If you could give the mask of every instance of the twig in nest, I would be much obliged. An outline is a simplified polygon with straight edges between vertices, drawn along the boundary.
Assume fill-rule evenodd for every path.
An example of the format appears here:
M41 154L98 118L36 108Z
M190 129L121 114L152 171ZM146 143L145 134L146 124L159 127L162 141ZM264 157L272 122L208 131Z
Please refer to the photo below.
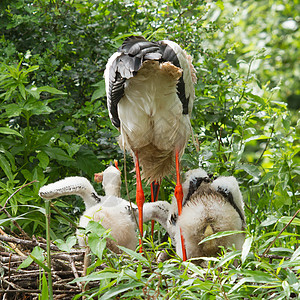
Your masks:
M20 250L18 248L16 244L12 242L8 242L8 243L13 250L21 256L25 257L26 255ZM8 236L0 227L0 234L7 237Z

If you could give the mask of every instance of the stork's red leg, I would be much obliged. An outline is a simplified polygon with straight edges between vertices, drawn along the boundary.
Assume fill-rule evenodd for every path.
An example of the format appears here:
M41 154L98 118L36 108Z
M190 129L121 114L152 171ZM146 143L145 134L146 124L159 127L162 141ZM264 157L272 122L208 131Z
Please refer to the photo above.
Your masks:
M151 184L151 202L153 202L157 201L159 192L160 185L157 181L153 181ZM153 238L154 228L154 220L152 220L151 223L151 232Z
M174 191L177 202L178 210L178 214L180 217L182 210L183 193L182 186L180 181L180 177L179 158L179 154L177 150L175 155L176 171L176 182L175 191ZM181 228L180 230L181 241L182 247L183 261L186 261L187 257L186 255L186 251L184 241L184 237L183 239Z
M142 245L143 230L143 205L145 201L144 193L143 190L142 185L140 172L139 165L138 157L138 153L136 152L135 154L136 158L135 162L136 178L136 203L138 207L139 217L139 227L140 235L139 244ZM140 253L142 253L142 246L140 248Z

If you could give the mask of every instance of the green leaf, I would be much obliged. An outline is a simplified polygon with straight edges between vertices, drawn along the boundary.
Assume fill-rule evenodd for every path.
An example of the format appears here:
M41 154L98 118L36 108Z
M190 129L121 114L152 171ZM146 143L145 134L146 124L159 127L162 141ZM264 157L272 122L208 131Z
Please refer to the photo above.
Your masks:
M292 218L293 217L286 216L281 217L278 221L280 223L286 224L290 222ZM291 223L289 224L291 225L300 226L300 218L295 217Z
M42 281L42 291L41 300L49 300L48 285L47 279L45 275L45 272L43 272Z
M5 157L0 153L0 167L4 172L7 177L8 177L9 181L13 182L14 177L13 176L11 169L11 167L9 163Z
M109 289L105 294L101 296L101 300L113 299L117 299L119 297L116 297L116 296L125 292L125 291L134 289L140 286L144 286L144 283L142 282L132 282L129 284L127 283L123 284L119 284Z
M260 175L260 171L258 167L254 165L252 165L245 163L238 163L235 168L236 170L241 169L243 170L250 175L254 177L259 177Z
M39 69L39 66L37 65L33 65L35 66L30 66L28 69L23 71L23 74L27 75L28 73L33 72Z
M39 159L39 166L43 168L44 170L48 167L49 163L49 158L47 154L44 152L42 151L37 154L37 158Z
M26 93L25 88L23 84L19 84L18 89L19 87L20 94L21 94L23 99L26 100Z
M211 235L205 238L199 242L199 245L207 241L214 240L212 239L217 239L223 237L229 236L235 234L241 233L245 233L245 231L222 231L224 232L219 232Z
M149 261L141 254L134 251L125 247L118 245L118 249L119 248L124 252L128 254L130 256L138 260L139 262L149 265Z
M265 220L258 226L263 227L269 226L275 224L278 220L279 219L275 216L271 215L272 216L268 216L266 220Z
M53 87L47 86L43 86L38 88L37 87L38 92L47 92L53 94L65 95L68 93L64 92L63 92Z
M99 169L101 169L101 165L97 157L92 150L82 146L77 153L76 156L77 167L87 173L88 175L93 176L94 173L98 172Z
M18 137L23 137L20 133L15 130L5 127L0 127L0 134L13 135L20 136Z
M18 269L25 268L27 268L34 260L33 258L40 261L44 261L43 250L43 249L37 246L36 246L28 257L19 265Z
M64 251L70 253L70 250L71 252L73 246L75 245L77 240L76 237L77 236L69 236L66 241L59 239L55 240L54 242L61 251Z
M141 279L142 267L143 266L139 263L136 271L136 275L137 279Z
M91 101L93 101L100 98L104 97L106 94L105 88L105 84L104 80L103 80L98 83L97 82L98 89L95 90L92 96Z
M244 263L247 257L251 247L253 240L253 236L249 236L251 237L247 237L242 247L242 254L241 258L243 264Z
M255 140L269 139L272 138L265 135L255 135L257 136L252 136L248 138L244 141L245 143Z
M14 104L10 104L3 106L3 109L5 109L7 117L9 118L17 116L20 116L22 112L22 109L17 104L13 103Z
M40 148L52 159L66 161L74 161L65 151L60 148L54 147L50 148L42 147L44 148Z
M119 274L117 273L110 272L106 271L102 271L98 273L92 273L89 275L83 277L75 278L71 283L81 282L98 281L109 279L113 279L118 278Z
M88 236L88 244L92 252L101 260L102 260L102 258L103 252L106 247L106 240L105 238L101 238L95 233L90 233Z
M38 138L37 143L38 146L45 146L49 142L51 138L55 136L55 135L58 131L58 129L56 128L52 129L47 131Z

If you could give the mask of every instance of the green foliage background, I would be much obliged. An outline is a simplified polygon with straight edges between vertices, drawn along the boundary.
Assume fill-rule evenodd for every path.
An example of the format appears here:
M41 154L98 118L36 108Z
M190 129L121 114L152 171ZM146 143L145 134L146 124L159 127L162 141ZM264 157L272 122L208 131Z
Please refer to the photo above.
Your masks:
M157 267L158 274L168 269L175 280L162 294L202 297L209 299L221 291L230 298L244 295L259 299L273 295L275 300L296 295L299 300L299 247L300 221L299 216L285 229L269 252L284 257L282 261L268 261L260 256L279 232L290 220L299 208L299 140L300 74L299 59L300 55L299 2L279 0L269 1L136 1L21 0L13 2L3 0L0 4L0 192L0 203L28 234L45 235L44 215L41 209L45 205L37 194L41 186L67 176L80 175L92 179L95 172L102 171L112 159L118 159L123 170L123 155L116 141L118 133L109 120L106 105L103 73L107 59L119 46L127 35L138 34L154 40L169 39L176 41L193 56L198 79L192 121L194 133L182 160L183 171L200 166L217 175L233 175L237 177L244 196L248 226L248 248L242 253L227 254L216 263L218 267L207 272L193 266L192 272L205 277L207 281L194 283L190 291L175 289L179 282L183 286L192 279L172 264ZM53 212L52 239L64 239L74 232L65 219ZM64 213L74 215L74 221L83 209L83 202L74 196L54 202ZM145 271L135 279L117 278L131 284L133 297L141 297L143 284L133 285L150 275ZM171 175L162 185L160 199L169 200L175 184ZM126 156L129 194L134 199L135 189L130 155ZM0 225L13 232L17 230L0 208ZM133 270L135 266L123 265L119 261L114 263L115 269ZM23 185L34 180L38 180L22 189L6 203L11 194ZM242 259L240 270L231 265L234 258ZM160 241L161 233L157 224L155 236ZM96 295L107 292L103 283ZM148 288L153 283L158 279L151 277ZM263 288L269 284L274 287L270 290ZM224 268L224 274L218 274L219 268ZM144 187L149 200L149 187ZM127 198L124 187L121 195ZM102 187L94 186L100 193ZM144 259L137 257L141 264Z

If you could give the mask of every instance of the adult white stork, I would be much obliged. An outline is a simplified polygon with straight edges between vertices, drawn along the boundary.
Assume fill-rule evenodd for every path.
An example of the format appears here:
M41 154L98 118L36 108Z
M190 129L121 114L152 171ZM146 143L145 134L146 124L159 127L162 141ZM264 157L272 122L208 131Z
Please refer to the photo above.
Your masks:
M191 132L190 117L194 99L194 85L197 80L191 58L179 45L174 42L166 40L156 42L148 41L142 36L131 36L125 40L117 52L112 55L108 61L104 75L106 88L108 110L110 118L114 126L120 131L119 143L122 150L130 150L135 160L136 179L137 183L136 190L136 201L139 212L139 226L141 237L143 233L143 206L145 199L141 183L140 166L142 170L142 177L152 184L152 199L158 198L153 191L159 192L155 184L160 184L163 177L170 173L175 163L176 167L176 180L175 193L179 214L181 214L183 194L180 179L179 160L183 153ZM185 252L184 243L182 239L183 254ZM184 254L183 259L187 259Z

